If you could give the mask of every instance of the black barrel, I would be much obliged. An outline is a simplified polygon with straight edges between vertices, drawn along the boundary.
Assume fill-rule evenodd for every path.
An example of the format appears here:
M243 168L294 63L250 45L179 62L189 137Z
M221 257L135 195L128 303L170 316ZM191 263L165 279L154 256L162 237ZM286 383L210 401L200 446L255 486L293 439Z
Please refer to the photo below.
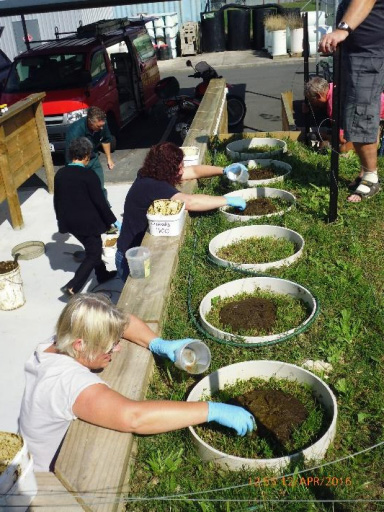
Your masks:
M232 51L249 49L251 47L250 34L250 9L227 9L228 22L227 49Z
M168 46L169 45L162 45L158 47L158 59L161 60L166 60L170 59L170 50Z
M253 48L257 50L262 50L265 44L264 31L264 21L265 17L278 13L276 8L256 8L258 7L252 9L252 33L253 31L252 44Z
M202 52L214 52L225 51L225 39L224 18L224 14L222 10L218 11L207 12L201 13L201 23L202 45Z

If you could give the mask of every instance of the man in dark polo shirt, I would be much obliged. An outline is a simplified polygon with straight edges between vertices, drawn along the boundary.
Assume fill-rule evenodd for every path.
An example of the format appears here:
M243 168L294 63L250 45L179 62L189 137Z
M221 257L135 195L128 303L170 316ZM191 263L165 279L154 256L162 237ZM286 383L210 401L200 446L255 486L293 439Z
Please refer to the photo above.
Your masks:
M361 166L360 173L348 187L354 192L348 197L348 201L355 203L374 196L380 189L377 168L377 141L380 118L380 106L381 96L384 86L384 0L342 0L338 12L336 29L322 38L319 45L319 50L326 53L334 51L339 44L343 43L345 63L345 72L343 76L345 83L345 95L343 124L346 139L354 143L355 150L359 157Z
M98 151L101 145L107 158L108 169L113 170L114 163L111 157L111 133L108 127L105 112L101 109L92 105L87 112L87 116L80 119L72 124L67 132L66 141L66 162L70 163L68 148L72 140L82 137L89 139L93 146L93 150L91 155L91 159L87 167L92 169L99 178L104 195L107 199L107 192L104 185L104 172L98 156Z

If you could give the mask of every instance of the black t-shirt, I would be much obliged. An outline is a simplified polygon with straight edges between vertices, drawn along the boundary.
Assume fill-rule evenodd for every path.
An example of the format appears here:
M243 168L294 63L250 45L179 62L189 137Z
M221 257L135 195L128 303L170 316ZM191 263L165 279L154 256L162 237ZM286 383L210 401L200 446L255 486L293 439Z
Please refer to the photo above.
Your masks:
M384 57L384 0L377 0L370 13L366 18L345 40L344 47L347 51L349 55L358 56L362 54L369 54L373 57ZM350 0L342 0L337 13L337 23L339 23L350 3Z
M155 199L169 199L179 192L175 187L167 182L148 177L141 177L140 172L127 194L124 207L123 224L117 243L118 250L124 253L131 247L140 246L148 226L148 222L146 216L148 208Z

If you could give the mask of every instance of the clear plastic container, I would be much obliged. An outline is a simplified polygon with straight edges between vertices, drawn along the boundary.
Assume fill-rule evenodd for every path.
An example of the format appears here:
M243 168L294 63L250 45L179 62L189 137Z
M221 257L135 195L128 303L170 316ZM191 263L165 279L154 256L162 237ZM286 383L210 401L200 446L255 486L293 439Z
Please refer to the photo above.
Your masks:
M232 181L240 183L245 183L247 182L249 178L249 174L245 166L242 166L238 164L235 163L230 165L226 175L229 180Z
M201 374L209 368L211 360L211 354L208 346L199 340L191 340L176 351L176 357L175 366L180 369L192 374Z
M134 247L126 251L126 257L128 262L130 273L131 278L147 278L150 274L150 252L148 248L140 246L141 247Z

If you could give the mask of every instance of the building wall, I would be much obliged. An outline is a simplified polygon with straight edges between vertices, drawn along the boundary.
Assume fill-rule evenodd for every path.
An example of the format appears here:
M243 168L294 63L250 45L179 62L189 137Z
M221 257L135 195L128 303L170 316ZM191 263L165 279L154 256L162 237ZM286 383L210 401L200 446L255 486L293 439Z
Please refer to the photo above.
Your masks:
M57 26L60 32L66 32L75 31L79 25L80 19L83 25L104 19L110 19L114 17L113 7L101 8L77 10L39 14L33 14L25 16L26 21L31 20L37 20L40 32L41 39L54 39L54 34L55 26ZM20 22L21 16L11 16L9 17L0 18L0 25L5 27L0 40L0 47L12 60L18 53L14 33L13 22Z

